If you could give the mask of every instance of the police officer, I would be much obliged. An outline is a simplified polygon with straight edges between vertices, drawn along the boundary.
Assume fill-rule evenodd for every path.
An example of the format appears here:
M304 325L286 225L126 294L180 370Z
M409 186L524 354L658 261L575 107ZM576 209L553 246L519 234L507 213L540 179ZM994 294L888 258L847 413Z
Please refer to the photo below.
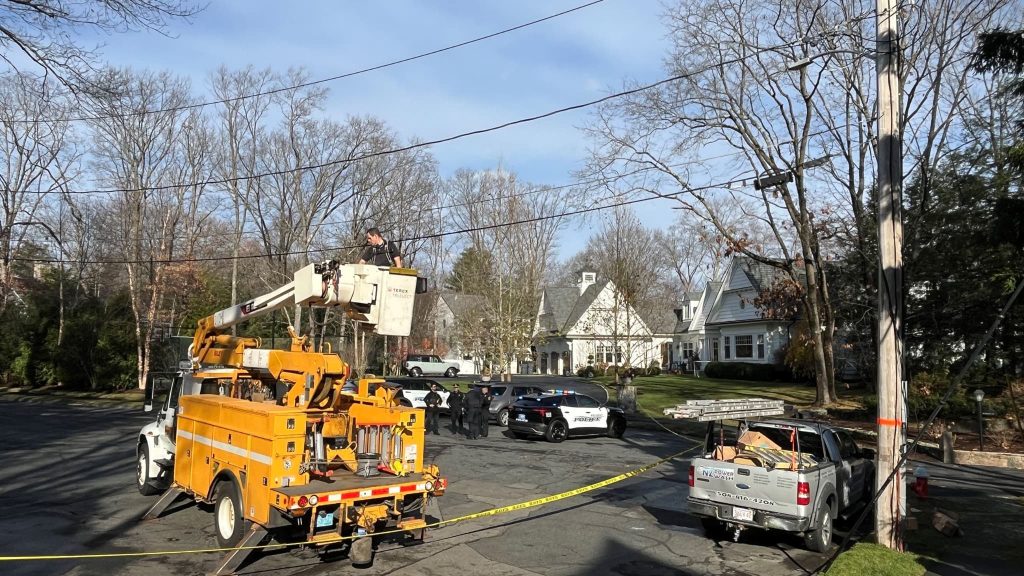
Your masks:
M474 440L479 436L481 424L480 421L481 412L481 408L484 404L484 396L479 386L472 386L470 390L466 395L464 401L464 407L468 420L468 438Z
M437 384L433 382L430 386L430 391L425 395L423 400L426 405L426 432L439 435L438 426L439 428L439 415L442 398L437 391Z
M488 386L481 386L483 399L480 411L480 415L479 419L480 423L480 436L484 437L488 437L489 418L490 416L489 407L493 397L490 393Z
M464 395L459 388L456 387L449 396L447 401L450 412L450 429L453 435L462 432L464 424L464 413L463 409L464 401Z

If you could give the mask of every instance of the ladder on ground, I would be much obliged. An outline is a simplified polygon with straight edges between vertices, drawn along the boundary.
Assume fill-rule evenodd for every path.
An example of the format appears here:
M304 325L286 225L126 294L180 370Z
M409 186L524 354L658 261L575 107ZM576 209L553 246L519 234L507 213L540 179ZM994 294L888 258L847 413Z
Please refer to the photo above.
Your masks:
M785 414L784 401L758 398L750 398L748 399L701 400L690 400L671 408L664 409L664 414L669 415L676 419L693 419L701 422L738 419L765 416L775 416Z

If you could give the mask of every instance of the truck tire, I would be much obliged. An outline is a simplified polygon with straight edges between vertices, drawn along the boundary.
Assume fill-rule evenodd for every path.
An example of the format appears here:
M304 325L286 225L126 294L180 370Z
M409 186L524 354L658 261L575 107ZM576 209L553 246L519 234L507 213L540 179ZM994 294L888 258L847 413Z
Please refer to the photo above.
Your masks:
M545 437L549 442L556 443L560 443L566 439L568 430L566 422L562 420L553 420L549 425L545 435Z
M451 367L447 369L445 373L444 372L445 377L452 378L456 377L457 373L458 373L456 369L453 367Z
M420 377L422 374L422 370L417 367L413 367L409 369L409 375L413 377Z
M496 420L497 424L503 427L507 427L509 419L509 413L507 409L503 409L498 412L496 416Z
M626 428L626 422L615 417L608 425L607 436L611 438L622 438Z
M828 505L822 505L818 513L819 519L812 529L806 532L804 537L806 547L811 550L817 552L822 553L827 551L831 544L832 536L832 519Z
M148 445L144 442L140 442L137 452L137 488L142 495L150 496L158 493L161 491L152 485L153 479L149 473L151 461Z
M242 514L243 509L240 495L234 481L226 480L218 483L215 492L214 500L215 504L214 517L214 524L217 541L221 547L234 547L240 542L244 534L246 526Z

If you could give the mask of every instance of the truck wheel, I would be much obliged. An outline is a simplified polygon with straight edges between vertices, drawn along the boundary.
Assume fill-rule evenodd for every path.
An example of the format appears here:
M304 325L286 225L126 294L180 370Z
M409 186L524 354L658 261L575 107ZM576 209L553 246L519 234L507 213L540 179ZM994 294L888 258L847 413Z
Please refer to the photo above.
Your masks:
M157 494L160 490L151 485L152 478L149 473L150 467L150 455L148 445L144 442L139 445L137 456L137 488L142 495L148 496Z
M621 438L624 434L626 426L626 423L622 420L616 418L610 422L608 427L607 436L611 438Z
M808 549L817 552L826 552L831 544L832 536L832 520L829 509L827 505L823 505L819 511L819 520L814 528L805 533L805 544Z
M504 427L508 426L509 417L509 413L507 409L502 409L497 413L496 417L496 421L500 426Z
M545 436L548 441L554 443L559 443L565 440L567 436L567 424L562 420L555 420L550 423Z
M240 542L243 536L245 525L242 515L242 504L236 485L231 481L221 481L217 486L214 499L215 503L214 515L216 536L219 545L223 547L234 547Z
M446 370L445 374L444 375L449 378L453 378L457 375L457 371L455 368L451 367Z
M422 374L422 370L417 367L413 367L409 369L409 375L413 377L420 377Z

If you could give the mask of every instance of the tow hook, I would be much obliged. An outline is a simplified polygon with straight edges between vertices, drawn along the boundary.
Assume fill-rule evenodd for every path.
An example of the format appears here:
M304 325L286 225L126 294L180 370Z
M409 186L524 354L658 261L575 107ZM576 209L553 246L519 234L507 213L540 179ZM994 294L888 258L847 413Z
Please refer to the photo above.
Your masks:
M732 538L733 542L738 542L743 528L742 526L737 524L733 526Z

